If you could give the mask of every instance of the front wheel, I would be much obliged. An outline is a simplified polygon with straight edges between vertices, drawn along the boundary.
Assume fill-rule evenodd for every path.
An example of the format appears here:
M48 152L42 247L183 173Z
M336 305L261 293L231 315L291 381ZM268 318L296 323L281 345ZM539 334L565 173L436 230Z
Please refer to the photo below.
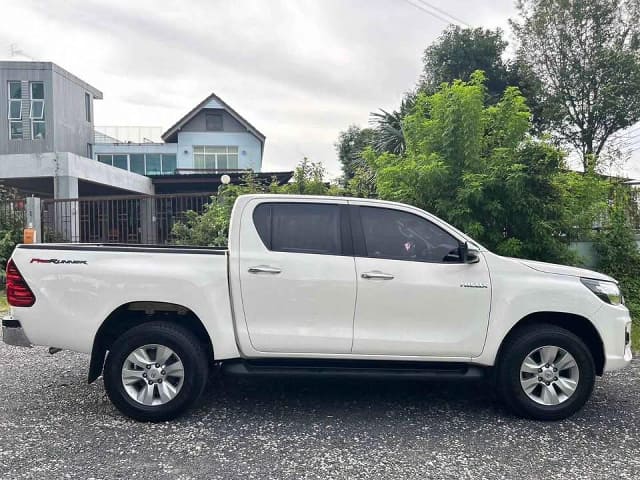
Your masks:
M104 373L105 388L111 401L123 414L141 421L163 421L175 418L192 405L201 395L208 379L208 359L205 348L189 330L168 322L157 321L143 324L128 330L115 340L105 362Z
M590 397L595 383L595 368L592 355L583 341L568 330L552 325L543 324L525 327L514 333L505 344L497 366L497 388L504 402L518 415L538 420L560 420L568 417L580 409Z

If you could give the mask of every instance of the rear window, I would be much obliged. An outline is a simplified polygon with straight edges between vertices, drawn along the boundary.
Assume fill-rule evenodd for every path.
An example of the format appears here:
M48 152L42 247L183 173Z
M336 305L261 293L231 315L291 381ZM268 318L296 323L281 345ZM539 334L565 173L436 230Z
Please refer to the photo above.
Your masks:
M290 203L263 203L254 210L253 217L254 223L260 237L267 248L272 251L341 255L340 212L339 206L334 204Z

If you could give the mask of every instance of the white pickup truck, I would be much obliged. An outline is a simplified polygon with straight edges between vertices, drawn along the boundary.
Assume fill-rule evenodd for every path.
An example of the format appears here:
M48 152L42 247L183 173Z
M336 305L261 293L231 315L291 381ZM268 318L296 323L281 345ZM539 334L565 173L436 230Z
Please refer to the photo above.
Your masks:
M89 383L101 375L111 401L126 415L145 421L169 420L184 411L201 395L213 366L223 374L264 375L374 375L407 378L482 378L494 383L502 399L520 416L549 420L565 418L583 406L591 394L596 376L627 366L631 362L630 316L614 279L592 271L494 255L460 231L426 212L407 205L367 199L271 195L239 196L232 212L228 249L100 244L19 244L7 266L7 293L12 312L2 320L4 343L23 346L42 345L90 353Z

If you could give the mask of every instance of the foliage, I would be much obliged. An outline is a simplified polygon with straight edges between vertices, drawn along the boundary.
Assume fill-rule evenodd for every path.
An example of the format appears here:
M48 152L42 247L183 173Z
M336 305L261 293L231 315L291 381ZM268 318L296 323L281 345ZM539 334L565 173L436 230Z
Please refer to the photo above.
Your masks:
M342 181L342 185L347 185L356 173L357 169L362 167L364 163L362 156L363 151L368 147L372 145L374 133L373 129L367 128L362 129L355 125L351 125L344 131L340 132L338 139L335 146L342 169L343 174Z
M413 112L404 119L407 150L405 155L382 154L372 162L376 171L378 195L382 198L409 203L430 211L470 234L491 249L501 254L562 262L573 262L577 260L568 249L566 232L572 225L571 213L583 208L578 197L570 204L565 203L565 193L584 188L579 179L566 172L562 153L545 141L532 139L528 134L531 127L530 112L518 88L508 87L495 105L485 106L485 79L482 72L473 72L469 82L458 81L443 85L434 95L419 94Z
M254 174L248 173L243 176L241 185L222 185L217 196L212 197L212 202L206 206L204 211L201 215L194 211L187 211L185 221L174 224L172 231L173 242L177 244L188 245L213 246L226 246L228 241L228 234L231 210L236 198L241 195L255 193L264 193L275 187L262 184L256 181Z
M620 282L620 286L625 299L626 305L629 309L632 317L636 322L640 321L640 255L633 230L629 221L629 209L631 205L627 192L622 188L618 188L615 193L614 199L608 215L609 219L607 226L595 239L594 246L597 258L597 266L598 270L610 275ZM635 329L640 328L639 324ZM639 346L636 342L635 347Z
M328 182L325 181L326 171L321 162L311 162L306 156L295 169L292 182L282 186L278 191L278 193L315 195L327 195L329 190Z
M477 70L483 71L487 77L486 85L488 94L493 98L499 98L508 84L508 68L502 57L507 46L507 42L503 39L503 32L499 29L468 28L464 29L458 26L451 25L442 33L438 39L425 50L423 58L423 73L421 81L421 90L428 94L434 94L442 83L449 83L455 80L468 80L473 72Z
M17 244L23 241L24 220L22 215L16 211L17 192L14 189L0 185L0 206L3 206L0 210L0 269L4 272L6 264Z
M581 154L584 171L594 170L598 166L597 159L613 133L640 121L640 2L633 0L518 0L517 5L520 15L519 21L512 21L512 26L520 42L518 57L540 78L542 89L543 114L560 139L572 146Z
M405 150L405 138L403 130L403 119L413 108L415 101L415 94L411 93L405 95L398 110L388 112L382 109L378 112L374 112L370 114L370 123L374 126L373 145L374 150L379 153L386 152L396 154L402 154Z
M340 187L328 184L325 180L326 172L321 163L315 163L304 158L296 168L292 182L281 186L274 182L268 185L257 181L254 173L248 173L243 176L240 185L225 185L221 186L217 195L211 198L212 202L207 206L202 214L192 211L186 212L186 219L182 222L178 222L173 226L172 233L173 243L185 245L218 246L226 246L228 241L228 234L232 207L237 197L244 194L267 193L318 195L340 195L344 193Z

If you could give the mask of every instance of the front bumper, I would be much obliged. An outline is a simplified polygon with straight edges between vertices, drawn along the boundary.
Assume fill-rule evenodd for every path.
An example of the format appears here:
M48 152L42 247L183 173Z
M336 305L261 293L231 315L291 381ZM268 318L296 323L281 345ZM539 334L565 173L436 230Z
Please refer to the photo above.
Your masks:
M19 321L14 319L11 317L2 317L2 339L5 344L23 347L31 347L32 345L25 333Z

